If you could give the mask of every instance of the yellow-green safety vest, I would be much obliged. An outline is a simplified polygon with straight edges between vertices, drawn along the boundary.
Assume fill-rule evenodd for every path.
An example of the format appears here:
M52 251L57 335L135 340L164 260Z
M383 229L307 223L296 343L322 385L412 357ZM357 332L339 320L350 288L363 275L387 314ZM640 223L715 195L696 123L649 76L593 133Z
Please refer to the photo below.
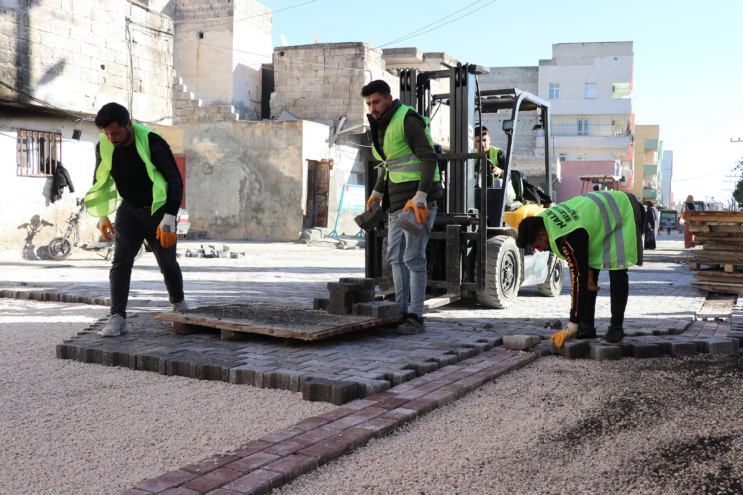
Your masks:
M114 212L118 201L122 199L118 193L114 179L110 174L114 147L105 135L101 132L100 136L99 149L101 161L96 172L96 182L86 194L84 201L86 208L92 217L105 217ZM167 183L162 175L152 163L149 145L148 134L153 131L133 122L133 128L135 140L135 145L139 155L145 164L149 176L153 184L153 200L151 212L153 214L167 202Z
M383 160L373 145L372 149L373 155L378 160L383 161L386 175L392 182L399 183L421 180L422 161L415 155L405 139L404 126L404 120L407 112L413 108L402 104L394 114L388 126L384 136L383 149L387 159ZM429 127L430 118L423 117L426 124L425 132L430 144L433 146L433 142ZM439 170L437 165L434 181L440 181Z
M501 149L491 146L490 145L489 152L489 159L496 167L501 168L503 168L499 165L497 155L500 150Z
M516 195L513 186L511 178L501 177L501 178L506 185L507 205L516 201ZM489 146L488 159L497 167L503 170L501 166L498 162L498 158L497 156L500 148Z
M539 214L543 218L552 251L557 257L564 260L565 258L557 247L555 241L579 228L585 229L589 236L589 264L591 268L612 270L625 269L637 263L637 235L633 209L627 194L619 191L590 192L554 206Z

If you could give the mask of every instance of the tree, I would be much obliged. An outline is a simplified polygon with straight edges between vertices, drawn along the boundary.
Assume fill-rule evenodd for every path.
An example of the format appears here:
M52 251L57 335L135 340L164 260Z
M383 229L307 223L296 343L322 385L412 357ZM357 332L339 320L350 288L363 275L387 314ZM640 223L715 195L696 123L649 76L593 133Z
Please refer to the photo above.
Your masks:
M743 206L743 179L741 179L737 184L735 189L733 193L733 198L738 202L739 206Z

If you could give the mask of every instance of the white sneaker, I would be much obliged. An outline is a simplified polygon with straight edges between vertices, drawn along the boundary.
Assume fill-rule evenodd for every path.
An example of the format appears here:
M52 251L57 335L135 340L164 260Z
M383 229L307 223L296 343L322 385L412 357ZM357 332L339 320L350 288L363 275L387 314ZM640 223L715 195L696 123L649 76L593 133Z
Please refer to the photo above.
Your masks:
M126 319L118 314L113 314L109 321L100 333L101 336L108 337L112 337L119 336L123 334L127 333L126 323Z
M189 309L189 306L185 299L178 303L172 303L172 309L173 311L177 311Z

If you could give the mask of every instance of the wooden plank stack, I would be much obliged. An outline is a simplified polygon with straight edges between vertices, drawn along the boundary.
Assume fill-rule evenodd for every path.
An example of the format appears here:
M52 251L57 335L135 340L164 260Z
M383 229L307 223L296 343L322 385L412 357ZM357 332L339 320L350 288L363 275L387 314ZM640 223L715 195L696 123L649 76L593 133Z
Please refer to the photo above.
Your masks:
M690 270L697 271L691 286L712 292L734 294L743 294L743 212L713 211L700 211L698 212L688 212L686 221L695 237L695 246L701 246L702 250L696 249L691 251L693 255L690 261Z

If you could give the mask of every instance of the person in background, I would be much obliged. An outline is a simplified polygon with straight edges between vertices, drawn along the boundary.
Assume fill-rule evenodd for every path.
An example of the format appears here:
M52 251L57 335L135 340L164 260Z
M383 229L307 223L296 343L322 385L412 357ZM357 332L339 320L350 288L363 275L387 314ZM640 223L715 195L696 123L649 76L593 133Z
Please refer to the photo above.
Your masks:
M697 211L693 202L693 196L689 195L685 204L685 207L681 214L682 219L684 223L684 244L686 249L689 249L694 246L694 237L691 232L687 213Z
M656 249L656 239L660 225L660 216L659 212L652 201L646 201L647 206L646 221L644 230L645 238L644 245L644 249L651 250Z
M667 234L670 236L671 235L671 231L673 224L671 220L667 220L666 225L667 230Z

